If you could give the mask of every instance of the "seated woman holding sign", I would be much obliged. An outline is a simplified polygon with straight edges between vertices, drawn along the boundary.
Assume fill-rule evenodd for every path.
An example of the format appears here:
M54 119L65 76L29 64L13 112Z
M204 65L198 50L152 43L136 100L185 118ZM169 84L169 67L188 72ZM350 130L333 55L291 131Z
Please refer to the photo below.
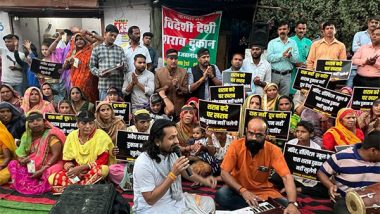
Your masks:
M51 103L47 101L43 100L43 95L39 88L33 87L29 87L25 92L24 98L21 107L26 114L31 111L36 110L41 111L41 113L56 113L55 109L52 103Z
M256 94L252 94L246 98L242 106L242 111L240 115L240 120L241 122L239 126L239 131L238 136L241 137L244 135L244 131L245 123L244 124L245 118L245 110L247 109L251 109L260 110L262 105L262 99L260 95Z
M277 84L273 83L270 83L266 85L264 89L264 94L262 100L262 109L265 110L274 110L278 99L280 96L278 92L278 88Z
M364 138L364 133L359 127L357 122L357 118L354 110L350 108L342 108L338 113L335 126L327 130L323 137L323 148L329 150L334 151L336 146L350 145L362 142Z
M72 184L78 184L83 185L94 184L103 179L108 175L109 169L108 165L116 162L115 156L111 153L114 146L110 137L102 130L96 128L94 114L88 111L80 111L77 116L77 123L78 129L73 131L68 136L63 151L63 159L65 162L63 171L54 174L49 178L49 182L53 189L53 192L58 193L62 193L65 187Z
M374 101L371 109L362 113L358 118L359 127L363 130L366 134L369 133L375 129L375 122L380 119L380 98L378 98L378 99Z
M103 101L98 104L96 108L95 116L96 118L95 123L96 121L96 128L101 129L107 133L111 138L113 143L115 144L116 142L117 132L120 130L124 130L126 129L126 125L122 118L120 117L116 117L113 109L111 103L107 102L108 101Z

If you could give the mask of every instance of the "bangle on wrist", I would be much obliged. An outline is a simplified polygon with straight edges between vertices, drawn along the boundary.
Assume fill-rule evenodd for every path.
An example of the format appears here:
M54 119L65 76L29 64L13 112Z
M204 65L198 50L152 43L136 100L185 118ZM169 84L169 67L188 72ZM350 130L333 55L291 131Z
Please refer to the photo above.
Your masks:
M246 191L248 190L242 186L239 188L239 193L241 194L245 192Z
M170 171L167 177L168 177L173 181L175 181L177 177L172 171Z

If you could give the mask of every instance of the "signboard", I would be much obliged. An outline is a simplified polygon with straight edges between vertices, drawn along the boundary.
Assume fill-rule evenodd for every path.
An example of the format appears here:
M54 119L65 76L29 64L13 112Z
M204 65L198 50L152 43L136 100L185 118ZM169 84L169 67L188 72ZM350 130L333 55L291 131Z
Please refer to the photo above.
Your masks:
M249 120L253 117L259 117L266 118L266 119L268 123L268 135L280 140L287 140L288 138L290 125L291 113L290 111L269 111L259 110L249 109L245 109L245 126L243 127L247 127Z
M72 131L77 129L77 122L76 117L75 115L65 114L60 114L46 113L45 115L45 119L51 123L54 126L60 129L67 135Z
M115 27L119 30L119 35L117 35L121 37L121 43L127 43L129 42L128 29L128 20L126 19L115 19L114 22Z
M297 90L306 89L310 89L310 88L312 84L320 86L324 88L326 88L330 79L331 74L308 70L302 68L298 68L296 76L292 87Z
M317 71L325 72L331 74L331 80L336 80L334 81L341 80L348 80L351 72L352 62L351 60L327 60L319 59L321 60L317 60L316 72Z
M210 63L215 65L217 53L218 39L222 12L218 11L213 13L201 16L194 16L180 13L166 7L162 7L162 37L163 51L162 55L164 60L166 57L166 51L169 49L174 49L178 51L178 65L183 68L189 68L198 64L197 57L197 52L201 47L209 49L210 53Z
M120 160L135 159L141 154L141 149L144 143L144 142L148 141L149 135L149 134L135 132L131 132L120 130L117 133L116 144L119 149L119 154L115 157Z
M351 108L357 110L367 110L371 109L374 101L380 98L380 88L362 87L354 87L353 91L353 95Z
M130 124L129 117L130 119L130 103L128 102L110 102L115 113L115 116L122 117L125 123L128 125ZM96 107L98 104L102 101L96 101Z
M244 86L240 85L241 86L211 86L209 87L211 100L212 102L216 102L232 104L243 104L245 99L245 95Z
M50 77L54 79L60 79L60 75L59 70L62 69L62 64L60 63L49 62L38 60L40 59L33 58L32 61L31 67L31 71L37 74L39 74L45 76Z
M312 86L309 91L308 95L304 103L304 106L311 109L316 111L325 113L333 117L336 117L339 110L343 108L347 107L352 96L344 94L318 86L312 85Z
M243 85L247 92L250 92L252 86L251 86L253 79L253 74L249 72L239 72L226 71L222 72L222 80L223 86L239 85Z
M212 102L203 100L199 100L199 112L198 110L200 120L200 124L202 128L207 128L211 131L218 132L225 132L223 131L232 132L237 132L239 129L240 119L241 105L235 104L227 104L216 102Z
M331 151L314 149L312 148L302 146L287 144L285 144L284 151L284 157L287 164L289 168L293 175L299 177L308 179L317 180L317 172L324 162L329 159L332 154L335 154Z

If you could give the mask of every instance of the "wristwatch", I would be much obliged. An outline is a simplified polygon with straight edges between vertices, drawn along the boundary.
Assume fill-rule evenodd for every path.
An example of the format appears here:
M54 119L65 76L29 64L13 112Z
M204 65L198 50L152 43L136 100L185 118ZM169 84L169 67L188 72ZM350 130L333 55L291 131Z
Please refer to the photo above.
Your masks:
M289 206L289 204L292 204L298 208L298 203L294 201L289 201L287 205Z

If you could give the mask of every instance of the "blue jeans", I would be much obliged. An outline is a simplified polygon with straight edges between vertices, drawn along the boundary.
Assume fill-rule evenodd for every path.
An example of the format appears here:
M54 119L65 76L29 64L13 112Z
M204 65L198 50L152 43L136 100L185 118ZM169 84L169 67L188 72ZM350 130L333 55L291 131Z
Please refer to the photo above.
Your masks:
M354 77L355 77L357 73L357 69L356 68L352 68L351 73L348 80L346 81L346 85L351 88L353 88L353 83Z
M243 208L249 206L241 195L227 186L225 185L216 192L215 199L216 203L221 207L228 210L234 210ZM288 202L285 198L278 198L274 200L285 207L286 207Z

